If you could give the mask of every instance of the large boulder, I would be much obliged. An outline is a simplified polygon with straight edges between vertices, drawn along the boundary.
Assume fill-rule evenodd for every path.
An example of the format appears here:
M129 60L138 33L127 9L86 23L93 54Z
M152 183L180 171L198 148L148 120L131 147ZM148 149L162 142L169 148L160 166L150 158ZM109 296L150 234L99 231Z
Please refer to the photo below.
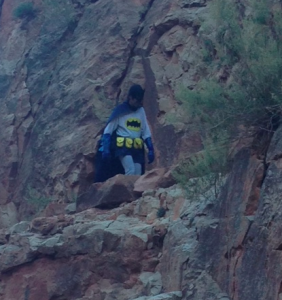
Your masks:
M147 172L139 178L137 180L134 185L134 190L136 193L140 193L140 194L147 190L154 189L152 190L159 188L159 187L164 188L170 187L176 183L176 181L173 176L172 173L171 169L167 168L157 168Z
M79 196L77 200L77 206L76 208L78 212L92 207L103 208L111 208L116 207L125 202L130 202L135 200L139 197L133 192L134 184L139 177L134 175L128 176L119 174L102 183L94 183L87 192Z

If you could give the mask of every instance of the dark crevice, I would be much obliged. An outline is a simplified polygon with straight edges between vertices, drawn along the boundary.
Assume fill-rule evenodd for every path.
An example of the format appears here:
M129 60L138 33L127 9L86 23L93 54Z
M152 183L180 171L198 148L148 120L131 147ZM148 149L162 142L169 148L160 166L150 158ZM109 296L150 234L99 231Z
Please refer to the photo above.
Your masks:
M128 71L132 65L132 57L137 53L135 53L138 40L139 37L142 32L144 27L141 25L136 29L135 33L132 38L132 40L130 42L132 46L127 60L126 67L123 71L120 77L115 81L114 86L118 91L116 100L116 104L118 104L119 97L121 93L120 87L126 76L128 72ZM141 14L140 19L140 23L141 23L145 20L146 16L151 8L155 0L151 0L148 5L146 10Z
M278 154L274 156L272 160L277 161L281 159L282 158L282 154Z
M142 62L144 70L145 76L145 97L144 102L146 107L146 101L150 101L150 110L147 115L149 123L151 124L155 124L155 121L159 113L159 106L157 101L158 95L155 76L150 64L150 61L146 54L147 54L145 50L143 50L142 53L141 58L142 56Z
M237 253L242 251L243 250L243 246L241 245L240 245L236 247L233 247L228 251L224 254L224 256L227 260L228 259L235 257Z
M154 246L154 248L162 249L163 247L163 245L164 239L167 233L167 229L164 227L158 226L160 227L155 227L154 230L152 237L152 241Z
M21 168L23 164L24 158L24 156L19 153L19 147L16 148L18 148L17 153L18 158L18 162L14 162L11 167L10 174L9 190L11 194L12 195L16 188L18 184L17 180L19 175L19 171ZM30 127L25 134L23 146L22 153L25 153L30 141L31 133L31 127ZM32 114L31 110L30 110L26 117L17 125L16 130L16 144L18 147L19 143L19 134L18 132L24 121L29 118ZM33 126L34 122L33 124L30 126Z
M150 2L148 4L146 9L145 9L143 13L141 13L140 18L141 16L140 21L141 22L143 22L145 19L153 4L155 0L150 0Z
M153 238L153 245L158 248L161 249L163 248L164 237L166 236L154 235Z
M83 14L83 13L79 15L78 14L77 18L74 18L69 22L67 27L64 33L63 33L61 37L57 42L58 45L61 45L63 41L67 40L70 36L72 36L74 32L78 25L80 19Z
M83 9L87 3L82 4L80 1L76 0L72 0L72 4L73 4L75 8L81 8ZM101 1L99 0L89 0L86 2L94 4L95 3Z
M267 169L268 171L269 164L266 159L267 159L267 153L271 143L274 134L279 127L281 123L281 121L280 117L271 117L269 121L267 126L261 128L261 130L259 131L254 139L253 143L252 148L259 158L263 157L262 158L264 167L264 171L262 179L260 183L260 188L262 187L267 174ZM276 155L273 160L278 160L278 159L282 158L282 154L280 155Z
M25 133L23 146L22 153L25 153L29 146L29 142L30 143L32 129L34 125L34 121L33 123L27 132ZM19 145L19 136L18 131L22 125L25 120L29 118L32 114L31 109L30 111L23 121L17 126L17 145ZM21 169L24 160L24 156L22 156L19 163L19 169ZM19 153L18 156L20 155Z
M2 7L4 3L4 0L0 0L0 18L1 20Z
M247 229L246 232L242 241L242 245L244 245L248 242L246 241L250 241L250 238L248 238L248 235L250 231L251 227L253 223L253 221L250 221Z
M240 244L238 247L234 249L235 252L233 256L235 257L235 263L233 271L232 294L232 299L236 298L235 297L237 287L236 280L236 272L239 261L242 255L243 249L243 248Z
M263 184L266 177L267 172L269 165L270 164L266 162L266 158L265 156L263 163L264 167L264 171L263 178L262 178L260 187L262 187Z
M182 7L185 8L197 8L206 7L207 5L205 2L204 4L193 2L195 3L187 4L186 4Z
M116 89L118 91L117 93L116 100L116 104L118 104L119 100L118 96L119 97L121 93L120 87L126 76L132 64L132 59L137 43L137 38L135 35L132 42L132 46L128 55L128 60L127 58L126 66L122 73L121 72L121 76L115 81L113 85Z

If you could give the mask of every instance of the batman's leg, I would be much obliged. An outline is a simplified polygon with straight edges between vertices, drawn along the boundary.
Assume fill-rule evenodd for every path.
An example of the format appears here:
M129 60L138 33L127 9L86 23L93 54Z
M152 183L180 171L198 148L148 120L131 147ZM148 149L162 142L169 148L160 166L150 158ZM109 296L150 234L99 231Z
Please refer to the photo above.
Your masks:
M139 163L134 163L135 169L135 173L133 174L137 175L141 175L142 173L142 165Z
M135 175L135 167L133 159L131 155L128 155L124 156L120 156L120 160L124 169L125 173L125 175Z

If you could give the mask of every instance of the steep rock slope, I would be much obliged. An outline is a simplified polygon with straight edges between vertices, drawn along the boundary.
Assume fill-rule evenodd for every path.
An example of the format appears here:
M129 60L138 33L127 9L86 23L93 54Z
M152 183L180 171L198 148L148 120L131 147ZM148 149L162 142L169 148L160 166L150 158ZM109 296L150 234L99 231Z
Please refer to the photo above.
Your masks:
M75 200L78 193L85 191L91 184L93 172L92 160L97 139L111 109L117 101L122 101L130 84L137 81L145 85L146 91L145 107L153 133L158 154L156 166L167 166L177 161L180 156L200 149L200 143L190 128L183 109L174 97L180 86L192 87L200 76L198 66L201 56L201 44L196 35L209 7L205 0L154 1L33 1L37 10L35 18L24 20L13 19L12 12L21 2L14 0L2 0L0 24L0 125L1 146L0 151L0 227L7 227L0 233L0 299L91 300L132 299L147 300L198 300L202 299L223 300L278 300L282 299L281 238L281 127L274 134L266 158L260 159L248 148L242 148L235 157L233 167L217 198L205 195L193 202L178 186L146 192L136 201L110 211L88 210L75 214L39 219L10 226L34 212L29 200L70 202ZM167 208L167 215L161 219L156 219L156 211L162 204Z
M35 212L27 201L31 198L45 199L47 201L69 202L76 198L77 194L86 190L93 180L93 157L97 140L111 109L119 102L124 100L127 90L132 82L138 82L146 88L145 105L157 150L156 166L168 166L175 162L183 154L198 151L201 146L196 134L188 127L184 111L175 98L175 94L182 85L188 87L194 85L198 77L196 68L200 55L200 44L196 35L200 25L199 16L204 14L206 9L206 1L163 1L159 2L151 0L123 1L103 1L37 0L33 2L36 12L34 18L18 19L13 17L13 12L22 2L17 0L5 1L1 2L0 35L0 75L1 127L0 198L1 214L10 216L1 220L1 226L8 226Z
M281 149L281 127L274 136L269 149L266 164L255 156L246 148L242 149L235 158L234 167L226 179L216 199L212 190L196 199L187 198L185 193L177 184L171 187L145 191L140 199L111 210L89 209L73 215L34 219L31 223L23 222L1 232L0 260L1 272L1 300L20 299L45 299L108 300L112 299L127 300L189 300L209 299L214 300L259 300L280 299L282 274L281 261L281 226L280 191ZM156 212L160 206L167 208L165 217L157 218Z

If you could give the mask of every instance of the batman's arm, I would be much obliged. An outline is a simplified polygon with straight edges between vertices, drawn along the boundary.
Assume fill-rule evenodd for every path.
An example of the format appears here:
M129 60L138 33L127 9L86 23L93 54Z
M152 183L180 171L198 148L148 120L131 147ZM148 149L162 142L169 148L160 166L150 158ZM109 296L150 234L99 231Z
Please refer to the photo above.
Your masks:
M151 133L148 123L145 113L144 108L143 111L141 121L142 125L141 127L141 131L142 139L145 140L150 137L151 137Z
M104 130L104 134L110 134L110 135L117 129L118 125L118 118L115 119L108 123L105 129Z

